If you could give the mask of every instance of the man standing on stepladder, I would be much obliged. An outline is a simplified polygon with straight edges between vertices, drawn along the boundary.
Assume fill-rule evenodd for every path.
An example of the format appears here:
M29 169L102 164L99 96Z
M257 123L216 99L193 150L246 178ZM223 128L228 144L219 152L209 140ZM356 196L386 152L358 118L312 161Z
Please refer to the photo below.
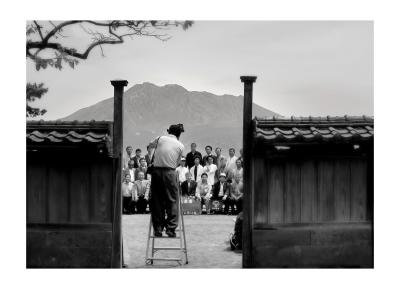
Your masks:
M163 229L166 228L166 234L170 237L176 237L175 229L178 227L178 205L179 185L176 170L179 164L185 146L179 141L179 137L184 130L182 123L176 125L171 125L167 131L168 135L157 137L150 145L154 150L150 166L151 176L151 184L150 191L151 195L150 202L151 214L155 236L161 238ZM167 216L165 219L165 212Z

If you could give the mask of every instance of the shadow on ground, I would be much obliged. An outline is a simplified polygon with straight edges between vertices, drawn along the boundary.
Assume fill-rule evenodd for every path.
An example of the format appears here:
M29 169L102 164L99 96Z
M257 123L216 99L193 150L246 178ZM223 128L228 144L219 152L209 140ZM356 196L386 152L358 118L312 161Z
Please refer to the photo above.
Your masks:
M123 233L124 261L128 268L242 268L242 256L241 252L235 252L230 250L229 239L229 234L233 231L235 216L217 215L184 215L188 253L189 264L180 266L176 261L154 261L154 265L145 265L146 244L150 217L150 214L144 215L123 215ZM179 246L179 239L172 239L156 239L156 246ZM163 251L157 253L159 257L179 257L178 252L174 251L167 252Z

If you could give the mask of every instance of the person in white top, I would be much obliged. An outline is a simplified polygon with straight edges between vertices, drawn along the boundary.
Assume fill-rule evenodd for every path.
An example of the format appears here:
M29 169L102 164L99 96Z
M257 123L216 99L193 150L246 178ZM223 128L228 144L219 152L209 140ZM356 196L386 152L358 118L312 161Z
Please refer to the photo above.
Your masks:
M227 159L226 163L226 167L228 170L232 170L236 168L236 163L237 157L235 155L235 150L234 148L230 148L229 151L229 157Z
M133 185L132 181L131 183L131 178L129 174L126 174L124 178L124 182L122 184L121 193L122 191L123 201L123 214L131 214L132 212L132 202L134 198Z
M162 237L162 232L165 227L168 237L176 237L175 231L178 225L179 216L178 211L179 182L176 171L184 150L184 146L179 140L180 136L184 129L182 124L171 125L167 131L169 134L157 138L150 144L154 149L154 154L153 169L151 175L151 188L150 186L151 196L150 200L151 214L155 237Z
M190 172L189 171L189 170L186 166L186 161L185 157L182 157L180 162L180 166L176 168L176 170L178 174L180 184L182 184L186 179L186 173Z
M243 172L242 161L239 159L237 159L236 162L236 166L232 171L232 177L233 179L237 177L235 176L239 176L241 181L242 181L243 177Z
M126 174L129 174L131 178L130 181L133 182L135 181L135 173L136 169L134 167L135 161L133 160L129 160L127 165L129 166L125 169L124 169L123 173L124 177Z
M210 186L214 185L215 181L215 174L217 170L217 166L214 164L213 163L213 158L210 154L207 158L207 162L205 166L203 168L203 173L205 173L208 175L208 179L207 181Z
M128 167L128 163L134 155L133 153L133 149L132 146L127 146L126 149L126 154L123 158L123 169L127 169Z
M198 184L201 180L201 176L203 172L203 168L200 164L200 159L197 155L194 160L195 165L191 168L190 169L190 173L192 174L193 178L193 180L197 182Z

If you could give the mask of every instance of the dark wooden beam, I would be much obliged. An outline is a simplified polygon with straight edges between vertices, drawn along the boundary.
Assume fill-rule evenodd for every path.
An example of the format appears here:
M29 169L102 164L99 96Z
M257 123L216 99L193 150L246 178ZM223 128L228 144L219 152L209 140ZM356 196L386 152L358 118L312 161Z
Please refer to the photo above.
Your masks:
M243 217L243 253L242 266L245 268L250 268L254 266L252 244L252 229L253 223L252 219L253 205L253 160L252 156L253 138L252 115L253 93L253 84L256 80L257 76L241 76L240 78L244 85L243 134L243 156L244 160L243 179L244 200Z
M123 98L124 88L129 82L125 80L114 80L110 82L114 87L114 111L113 134L113 154L114 158L113 169L113 198L112 241L111 268L122 268L122 233L121 222L122 208L121 185L121 178L123 142Z

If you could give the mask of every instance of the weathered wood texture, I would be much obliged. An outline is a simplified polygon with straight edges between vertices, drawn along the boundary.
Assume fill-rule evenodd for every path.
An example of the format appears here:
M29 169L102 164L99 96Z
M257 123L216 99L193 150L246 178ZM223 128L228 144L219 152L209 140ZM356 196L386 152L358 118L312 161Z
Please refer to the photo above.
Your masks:
M367 161L363 159L308 159L301 160L267 159L257 158L254 162L255 181L254 213L255 217L254 222L255 228L264 228L276 224L315 223L328 223L358 221L371 221L368 206L368 193L372 193L367 188Z
M82 268L91 267L110 268L111 264L112 216L112 159L107 157L90 157L84 154L80 155L66 154L62 155L34 152L29 152L27 158L27 268Z
M93 225L89 226L81 225L48 225L28 226L27 241L27 268L105 268L110 267L111 261L111 224L107 225Z
M112 179L112 159L107 159L87 162L74 159L75 163L71 163L61 157L59 162L51 160L38 162L32 160L27 163L27 224L39 223L44 224L63 224L68 223L75 224L98 223L111 223Z
M352 224L334 224L312 225L299 225L295 226L291 225L281 227L277 226L274 230L253 230L253 250L252 254L255 256L253 267L268 268L309 268L332 267L344 267L369 268L373 266L372 233L371 224L366 224L354 223Z
M243 203L244 207L243 212L243 267L246 268L250 267L253 262L251 251L253 222L253 194L254 190L253 173L253 161L252 154L254 142L252 133L254 129L252 119L253 95L253 84L257 78L256 76L241 76L240 78L244 85L244 94L243 117L243 158L245 159L243 171L243 186L244 198Z

